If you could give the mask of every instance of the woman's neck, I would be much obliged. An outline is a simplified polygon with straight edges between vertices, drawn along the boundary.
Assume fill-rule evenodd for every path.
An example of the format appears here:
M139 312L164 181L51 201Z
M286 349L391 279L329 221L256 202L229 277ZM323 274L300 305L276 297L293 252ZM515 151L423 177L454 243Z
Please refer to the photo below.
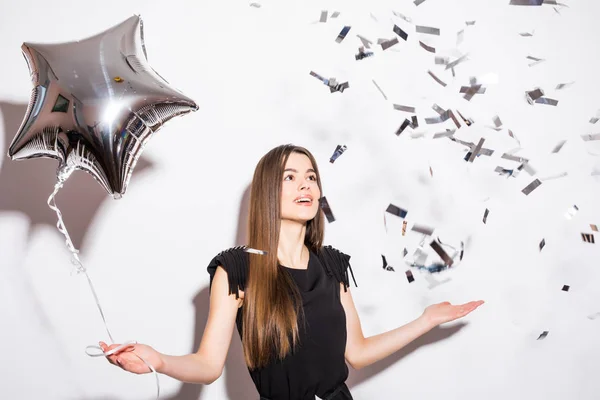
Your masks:
M279 262L283 265L293 268L306 264L306 258L308 254L308 250L304 244L306 232L306 225L284 220L281 223L277 255Z

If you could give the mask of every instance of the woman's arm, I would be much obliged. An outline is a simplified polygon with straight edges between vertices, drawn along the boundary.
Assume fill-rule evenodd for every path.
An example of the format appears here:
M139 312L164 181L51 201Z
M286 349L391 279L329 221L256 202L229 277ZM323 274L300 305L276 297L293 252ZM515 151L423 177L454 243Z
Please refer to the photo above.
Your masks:
M227 273L220 265L216 271L212 282L209 313L207 322L200 345L196 353L182 356L161 355L162 362L157 371L178 380L191 383L210 384L221 376L235 326L236 315L242 299L235 299L235 295L228 295L229 290Z
M342 285L340 289L341 302L346 313L347 339L345 358L354 369L359 369L372 364L394 353L443 322L448 322L466 315L483 303L482 301L468 303L461 305L453 306L447 302L429 306L420 317L402 326L387 332L366 338L363 334L359 318L349 288L345 292Z

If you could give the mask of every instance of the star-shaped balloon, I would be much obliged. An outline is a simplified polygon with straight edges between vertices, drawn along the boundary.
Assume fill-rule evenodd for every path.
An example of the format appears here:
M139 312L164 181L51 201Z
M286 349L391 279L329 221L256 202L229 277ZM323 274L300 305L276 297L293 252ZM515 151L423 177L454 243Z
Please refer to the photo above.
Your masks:
M14 160L42 157L59 159L58 180L65 180L75 168L89 172L114 198L120 198L126 191L130 177L147 141L171 118L198 110L196 103L168 84L148 63L143 36L143 25L140 16L135 16L97 35L80 41L57 44L41 44L23 43L22 50L27 61L34 86L26 114L18 132L10 145L8 154Z

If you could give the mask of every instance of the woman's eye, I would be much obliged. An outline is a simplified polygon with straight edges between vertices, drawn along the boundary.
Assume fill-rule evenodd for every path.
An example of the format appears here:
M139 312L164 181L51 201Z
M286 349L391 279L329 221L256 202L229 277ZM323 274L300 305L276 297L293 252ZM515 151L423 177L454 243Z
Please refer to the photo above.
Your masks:
M284 177L284 180L289 180L293 178L293 175L288 175Z
M309 176L309 180L310 179L314 181L318 180L316 179L318 178L314 175L310 175L312 176Z

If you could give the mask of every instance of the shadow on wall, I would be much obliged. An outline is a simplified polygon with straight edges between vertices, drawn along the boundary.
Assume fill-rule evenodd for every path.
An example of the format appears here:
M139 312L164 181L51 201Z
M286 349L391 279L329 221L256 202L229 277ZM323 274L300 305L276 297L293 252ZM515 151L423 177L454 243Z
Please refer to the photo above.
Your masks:
M437 327L410 343L402 349L387 358L360 370L355 370L349 367L350 371L349 377L347 383L350 389L366 381L394 364L421 347L429 345L436 342L444 340L457 333L468 324L461 322L451 327Z
M55 229L57 221L56 213L47 206L47 199L54 190L58 161L53 159L41 158L13 161L7 156L8 148L19 128L27 110L27 104L18 104L0 101L0 109L4 122L4 152L0 155L3 159L0 168L0 212L19 212L25 214L30 220L29 237L38 225L47 225ZM56 196L56 203L61 211L67 229L74 245L78 250L82 246L93 219L104 200L113 200L96 181L92 176L85 172L77 170L71 176ZM135 181L136 176L152 167L152 163L140 157L132 177L131 182ZM61 233L56 229L57 234L62 237Z
M223 375L220 379L225 379L226 392L228 400L244 400L258 398L258 393L250 376L244 360L243 351L240 336L235 329L225 363ZM196 352L199 347L206 324L209 311L209 288L205 287L193 299L196 312L195 316L194 343L191 352ZM247 224L250 189L249 185L244 192L240 203L237 232L235 238L235 245L243 245L247 243ZM183 383L176 394L168 398L168 400L195 400L199 399L204 386L202 385ZM207 267L210 261L206 259L203 265Z

